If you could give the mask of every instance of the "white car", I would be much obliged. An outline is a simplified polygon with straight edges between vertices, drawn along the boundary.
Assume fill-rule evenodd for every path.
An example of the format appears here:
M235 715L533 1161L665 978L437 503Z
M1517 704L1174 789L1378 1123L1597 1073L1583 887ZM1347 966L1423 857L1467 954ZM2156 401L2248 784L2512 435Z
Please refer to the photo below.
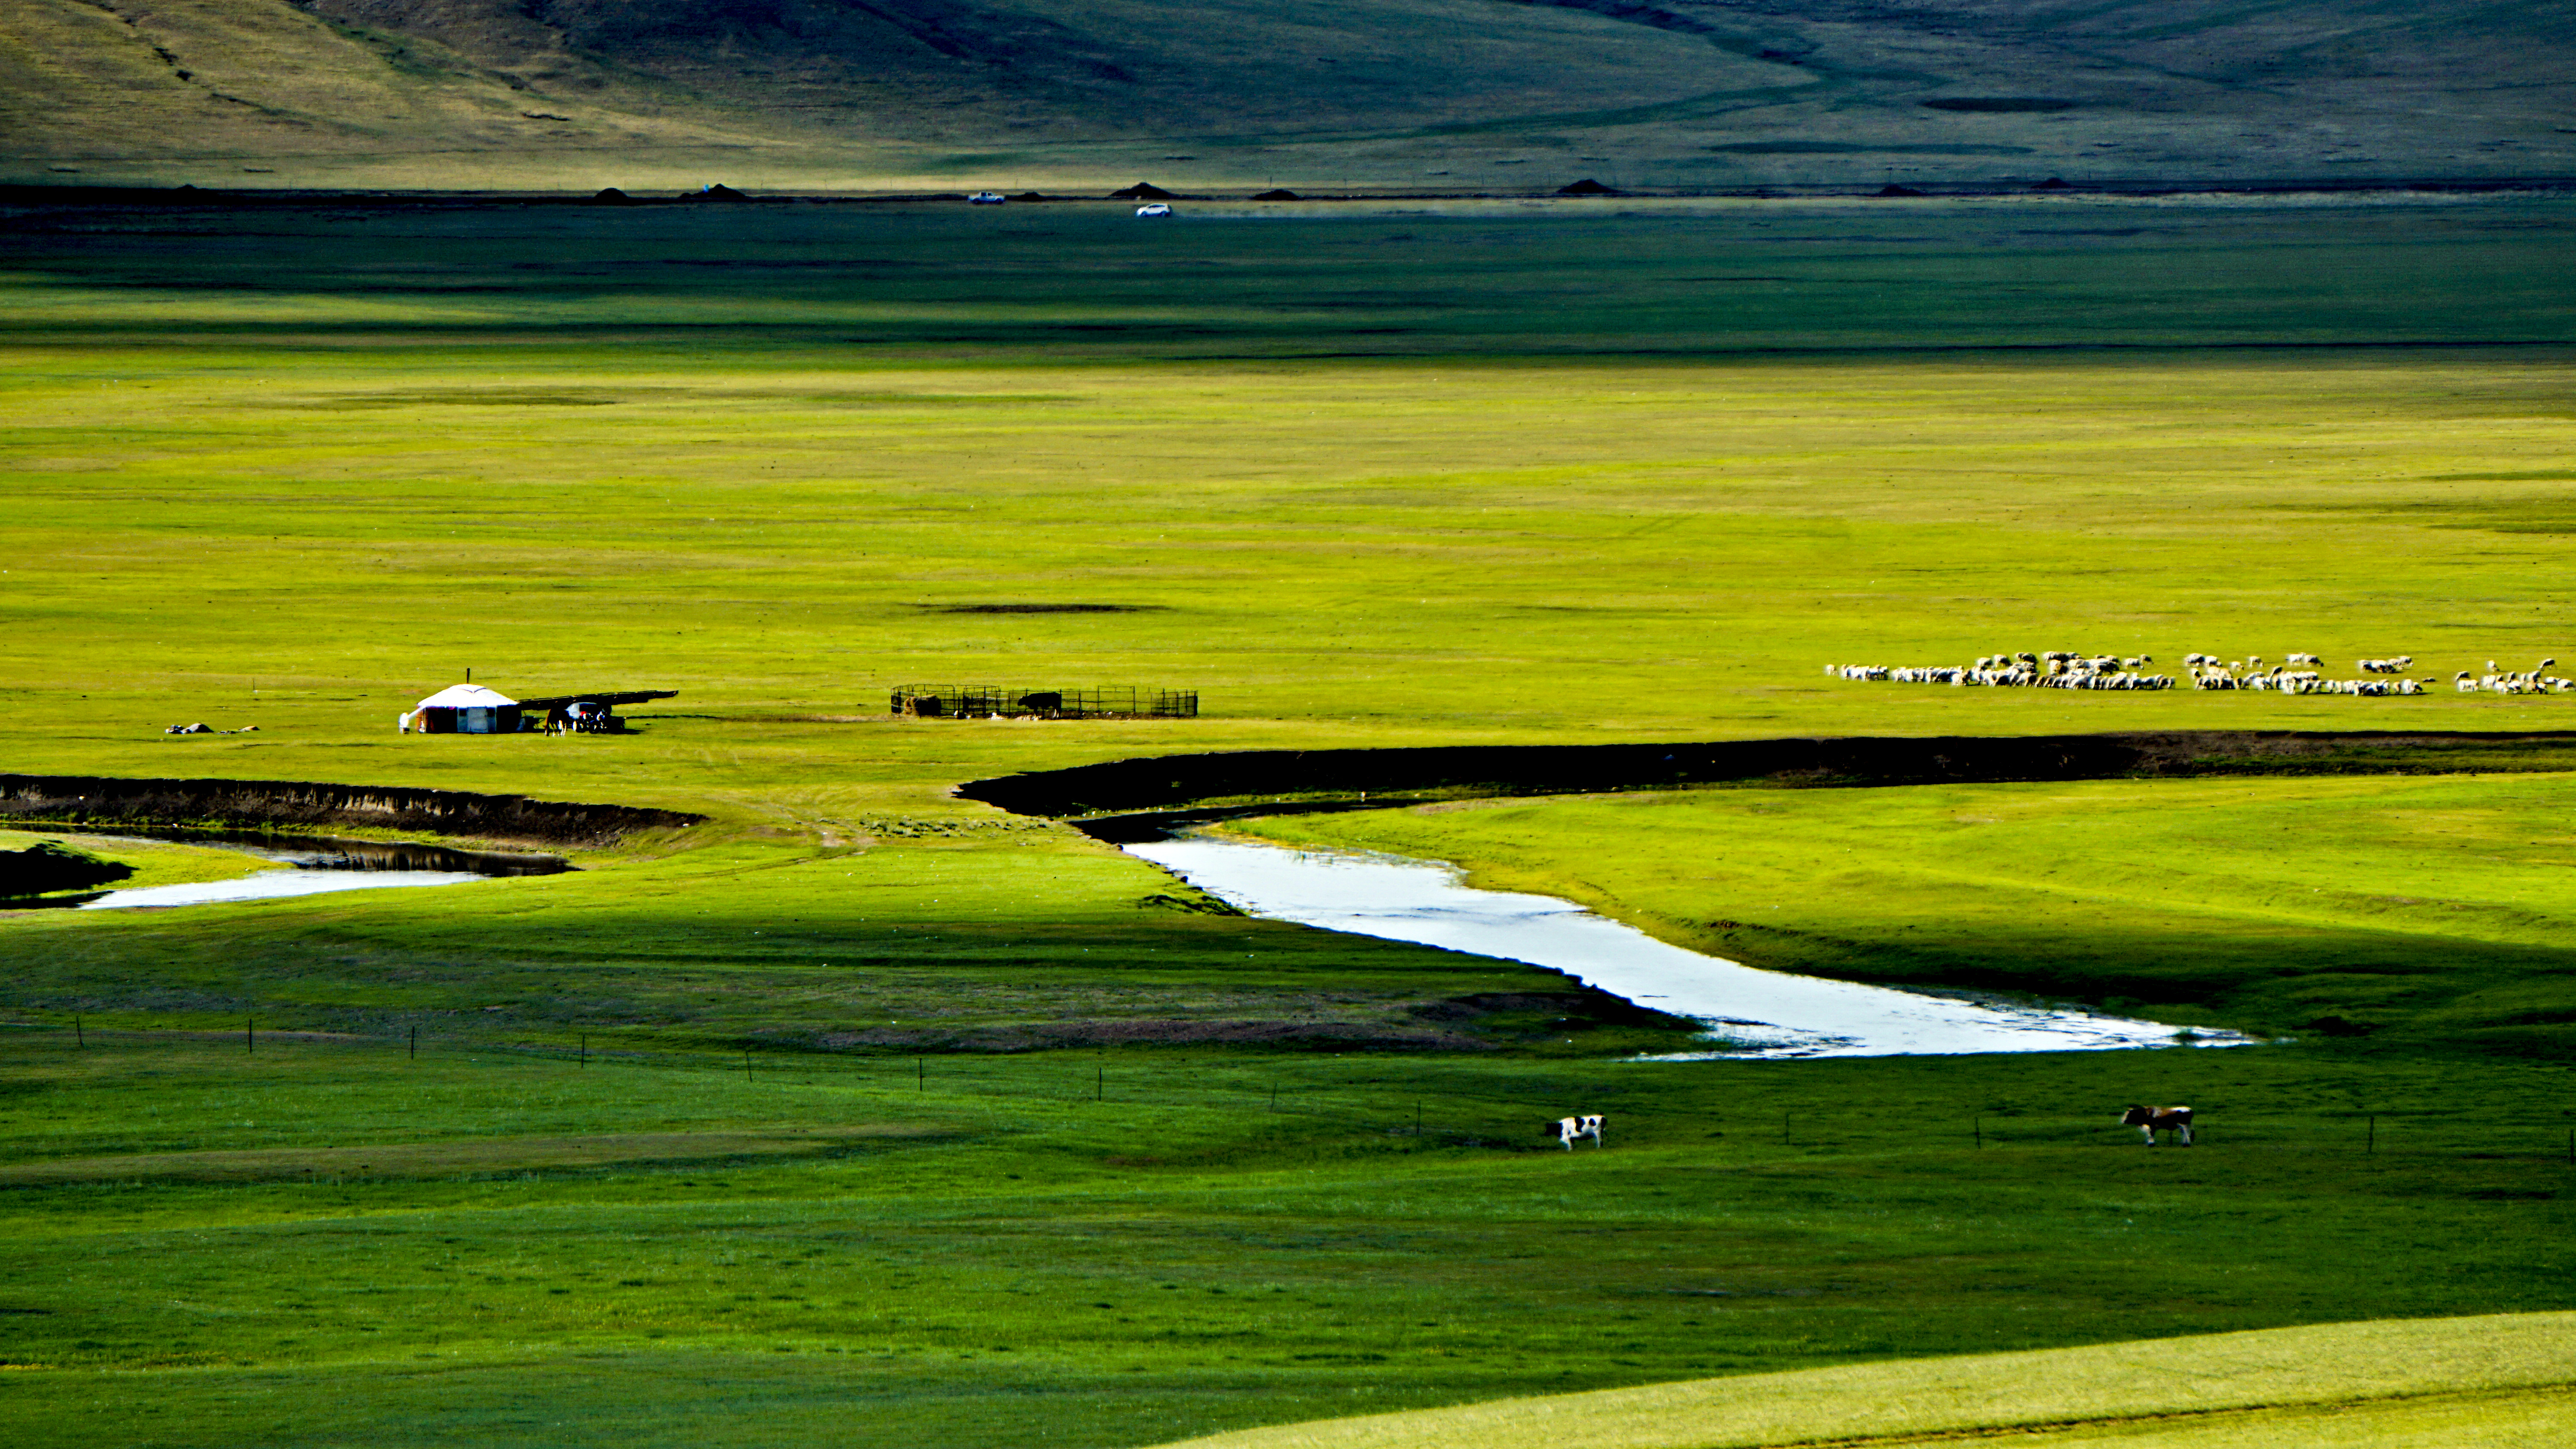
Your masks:
M1169 204L1156 202L1138 207L1134 214L1138 218L1157 217L1170 217L1173 213Z
M1006 203L1006 197L1001 193L990 191L979 191L972 194L967 198L972 205L1002 205Z

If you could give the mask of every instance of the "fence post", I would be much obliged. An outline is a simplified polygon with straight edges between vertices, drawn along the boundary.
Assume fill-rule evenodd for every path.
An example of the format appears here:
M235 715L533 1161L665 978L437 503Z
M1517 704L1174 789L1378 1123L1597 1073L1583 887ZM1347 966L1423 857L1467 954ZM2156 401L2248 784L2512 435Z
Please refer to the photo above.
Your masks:
M2375 1155L2375 1113L2368 1118L2368 1125L2366 1131L2366 1155Z
M417 1045L418 1029L416 1024L409 1029L409 1039L408 1060L417 1060Z
M917 1092L926 1091L926 1059L917 1056L916 1060L917 1070Z
M245 1030L246 1054L255 1054L255 1018L246 1016Z
M746 1049L745 1056L745 1070L747 1083L752 1081L753 1064L751 1055Z
M1105 1101L1105 1066L1096 1065L1095 1101Z
M1972 1130L1976 1148L1982 1150L1982 1138L1981 1117L1972 1118Z
M1786 1148L1791 1145L1790 1132L1790 1114L1783 1112L1783 1144Z
M80 1048L85 1049L85 1033L80 1015L76 1012L75 1017L76 1043Z
M586 1068L587 1058L587 1036L585 1032L580 1036L579 1063L580 1067Z

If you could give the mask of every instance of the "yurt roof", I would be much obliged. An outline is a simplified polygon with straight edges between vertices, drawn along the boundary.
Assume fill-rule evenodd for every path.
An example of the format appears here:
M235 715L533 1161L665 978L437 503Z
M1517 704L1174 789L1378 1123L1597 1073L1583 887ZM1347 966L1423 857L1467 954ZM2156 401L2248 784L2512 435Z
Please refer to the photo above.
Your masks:
M468 684L462 684L449 687L419 702L418 708L496 708L515 707L518 702L484 686Z

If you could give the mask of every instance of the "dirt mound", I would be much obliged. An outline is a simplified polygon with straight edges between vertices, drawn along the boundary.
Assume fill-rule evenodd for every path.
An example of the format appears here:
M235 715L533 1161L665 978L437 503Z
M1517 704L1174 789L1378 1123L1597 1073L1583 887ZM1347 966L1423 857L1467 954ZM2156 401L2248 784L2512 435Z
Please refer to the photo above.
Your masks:
M1297 193L1283 188L1270 190L1253 195L1250 199L1257 201L1286 201L1302 199Z
M0 851L0 897L30 896L59 891L82 890L123 880L133 874L133 868L54 841L44 841L21 851Z
M620 189L612 186L601 189L590 198L587 204L600 205L626 205L633 204L633 199Z
M1623 193L1592 178L1584 178L1558 189L1556 194L1562 196L1617 196Z
M1128 187L1117 190L1109 194L1109 199L1122 200L1150 200L1165 201L1177 199L1177 194L1149 183L1140 181Z
M2051 191L2072 189L2071 184L2059 177L2053 176L2033 185L2030 189L2034 191Z
M682 193L678 199L685 201L724 202L742 202L750 200L745 194L725 184L719 183L707 186L696 192Z
M1872 195L1883 198L1911 198L1924 197L1927 193L1918 189L1903 185L1891 183Z

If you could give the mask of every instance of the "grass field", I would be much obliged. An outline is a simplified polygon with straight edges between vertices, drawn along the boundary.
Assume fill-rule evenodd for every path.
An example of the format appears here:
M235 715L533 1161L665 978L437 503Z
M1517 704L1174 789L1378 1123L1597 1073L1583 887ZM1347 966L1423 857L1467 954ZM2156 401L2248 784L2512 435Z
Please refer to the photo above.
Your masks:
M1626 1449L1840 1443L1922 1443L1961 1437L2134 1445L2550 1444L2576 1429L2569 1392L2576 1376L2565 1314L2264 1331L2202 1339L1699 1382L1246 1432L1192 1442L1210 1449L1333 1446Z
M1524 968L1238 918L1073 830L949 798L959 781L1128 756L1214 749L2207 727L2561 729L2576 701L2440 693L2414 700L1968 691L1826 681L1825 661L1947 662L2004 648L2416 655L2421 673L2564 656L2570 438L2567 203L2512 197L2394 200L1244 211L1149 230L1108 209L772 208L633 214L536 207L11 214L2 228L0 768L425 785L699 811L709 824L577 855L572 874L172 912L0 915L0 1207L10 1432L25 1443L787 1442L1115 1444L1551 1391L2348 1320L2569 1310L2559 776L1742 792L1298 823L1547 885L1733 956L1910 981L2024 988L2303 1036L2297 1047L2039 1058L1637 1065L1621 1057L1680 1043ZM1197 687L1201 720L1047 725L887 720L890 685L979 679ZM677 687L625 737L397 737L394 714L465 670L507 692ZM2110 1123L2129 1100L2192 1101L2206 1145L2147 1154ZM1539 1118L1609 1110L1610 1151L1540 1153ZM2378 1028L2354 1040L2304 1030L2327 1013ZM1053 602L1124 612L955 612ZM259 734L164 737L189 719Z
M20 1365L0 1414L20 1442L792 1442L827 1430L866 1444L1136 1443L1281 1420L1736 1373L2357 1318L2570 1308L2563 1066L2245 1051L1862 1062L1645 1064L1148 1051L911 1062L762 1061L749 1081L712 1060L626 1054L581 1064L433 1040L416 1060L385 1041L94 1031L86 1050L52 1030L7 1036L7 1358ZM2199 1148L2147 1153L2098 1106L2135 1096L2195 1100L2207 1127ZM1536 1120L1574 1099L1610 1113L1612 1147L1568 1156L1535 1137ZM1878 1110L1888 1093L1935 1108L1932 1124Z

